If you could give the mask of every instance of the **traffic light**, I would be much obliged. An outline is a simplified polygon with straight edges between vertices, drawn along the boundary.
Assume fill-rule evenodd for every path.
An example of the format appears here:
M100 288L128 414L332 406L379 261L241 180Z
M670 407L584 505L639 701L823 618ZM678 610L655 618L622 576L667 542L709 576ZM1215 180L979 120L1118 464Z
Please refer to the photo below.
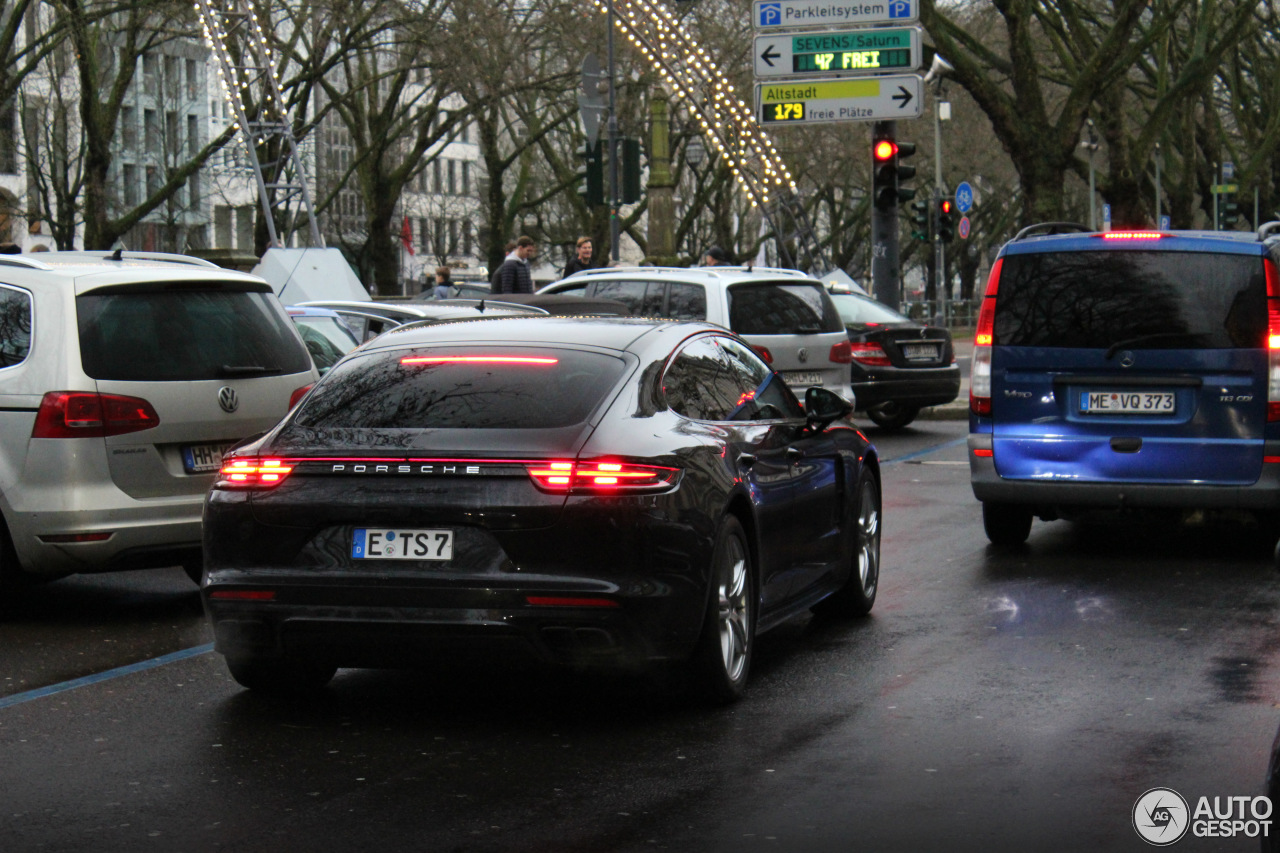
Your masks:
M916 144L911 142L897 142L896 162L897 198L900 202L909 201L915 197L916 189L901 186L902 182L907 181L915 177L917 171L915 166L903 165L902 161L914 155L917 148Z
M1226 230L1231 228L1237 224L1240 218L1239 211L1239 205L1235 200L1234 195L1229 194L1225 194L1219 197L1219 225L1217 230Z
M578 155L584 163L577 169L578 193L588 207L605 205L603 170L602 141L597 139L594 144L584 144L579 147Z
M937 229L938 239L942 242L947 243L952 241L954 237L954 225L953 218L954 204L952 200L943 198L937 201L938 220Z
M872 142L873 171L872 190L873 204L880 209L895 209L898 201L898 170L897 161L899 146L891 136L874 136Z
M641 144L639 139L627 137L620 140L621 192L621 203L628 204L639 202L642 196L641 169Z
M930 205L928 201L922 199L911 202L911 207L913 211L912 220L914 226L911 234L912 238L926 243L930 241L931 222Z

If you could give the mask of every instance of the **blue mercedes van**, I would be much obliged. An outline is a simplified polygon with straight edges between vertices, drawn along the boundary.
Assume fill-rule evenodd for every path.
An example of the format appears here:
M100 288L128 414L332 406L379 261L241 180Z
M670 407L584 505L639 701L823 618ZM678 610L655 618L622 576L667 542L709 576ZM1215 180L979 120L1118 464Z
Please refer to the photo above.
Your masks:
M993 544L1010 545L1027 540L1034 516L1048 521L1100 510L1249 511L1265 524L1273 523L1280 503L1280 221L1251 232L1092 232L1082 226L1054 223L1026 228L998 252L979 315L972 366L968 449L973 493L982 502L985 531Z

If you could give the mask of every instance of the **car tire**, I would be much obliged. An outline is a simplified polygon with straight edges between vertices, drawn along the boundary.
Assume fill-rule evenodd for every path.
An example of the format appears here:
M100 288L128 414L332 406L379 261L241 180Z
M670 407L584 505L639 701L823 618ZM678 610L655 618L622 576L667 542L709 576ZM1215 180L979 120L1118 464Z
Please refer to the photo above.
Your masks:
M919 412L919 408L908 406L892 401L888 401L868 408L867 415L876 425L885 430L895 430L903 428L915 420Z
M39 583L36 579L22 570L12 539L5 523L0 519L0 594L9 595L19 593Z
M698 696L712 704L728 704L740 698L747 682L754 645L756 606L754 570L745 532L736 517L728 516L720 523L712 559L708 603L701 633L687 670L689 685Z
M299 696L318 692L330 682L336 672L336 666L317 662L263 660L254 658L227 659L226 664L233 679L242 686L254 692L272 696Z
M991 543L1000 546L1012 546L1024 543L1029 535L1033 519L1031 511L1025 508L1013 505L990 502L983 502L983 523L986 534Z
M865 469L859 478L857 490L858 500L855 524L855 546L850 574L844 585L811 609L814 613L826 616L849 617L867 615L872 609L876 600L880 570L881 534L881 502L879 488L874 475Z

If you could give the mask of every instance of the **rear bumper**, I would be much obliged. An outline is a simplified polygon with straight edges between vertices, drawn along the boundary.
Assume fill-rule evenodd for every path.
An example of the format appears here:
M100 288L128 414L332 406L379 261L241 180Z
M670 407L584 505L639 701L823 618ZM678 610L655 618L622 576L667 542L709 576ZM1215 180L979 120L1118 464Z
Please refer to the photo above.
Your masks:
M390 668L446 665L459 659L506 660L517 657L555 664L617 666L681 659L692 653L706 605L690 589L682 592L657 585L633 584L639 594L626 594L615 584L543 577L503 583L492 577L466 584L377 577L302 577L298 573L210 571L201 595L214 633L216 650L231 659L316 660L347 667ZM528 595L598 598L615 602L613 607L531 605ZM226 600L213 597L216 592L234 590L274 591L273 601Z
M972 490L977 500L1013 504L1031 508L1035 511L1069 508L1092 509L1157 508L1280 510L1280 464L1265 464L1257 481L1245 486L1218 486L1193 483L1155 484L1013 480L1000 477L996 470L994 458L974 455L976 450L990 451L993 447L991 434L972 434L967 438ZM1264 453L1268 456L1280 456L1280 442L1266 442Z
M912 369L908 370L892 369L860 376L855 370L851 384L859 411L884 402L891 402L920 407L946 404L956 399L962 382L958 364L943 368Z
M116 491L111 502L92 508L85 506L38 511L30 508L6 511L6 519L22 570L36 577L54 578L69 574L120 571L176 565L200 557L202 495L137 500ZM105 541L85 542L48 541L51 537L111 533Z

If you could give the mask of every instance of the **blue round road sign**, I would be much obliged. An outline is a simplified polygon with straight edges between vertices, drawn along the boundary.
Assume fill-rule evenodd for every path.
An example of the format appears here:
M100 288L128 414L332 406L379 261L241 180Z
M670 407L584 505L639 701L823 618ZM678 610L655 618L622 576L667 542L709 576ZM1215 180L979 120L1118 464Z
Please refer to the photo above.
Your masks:
M955 195L956 204L961 213L967 213L973 208L974 194L972 186L967 182L962 182L957 188Z
M958 234L961 239L967 239L970 233L970 221L967 216L963 216L959 221L957 230Z

